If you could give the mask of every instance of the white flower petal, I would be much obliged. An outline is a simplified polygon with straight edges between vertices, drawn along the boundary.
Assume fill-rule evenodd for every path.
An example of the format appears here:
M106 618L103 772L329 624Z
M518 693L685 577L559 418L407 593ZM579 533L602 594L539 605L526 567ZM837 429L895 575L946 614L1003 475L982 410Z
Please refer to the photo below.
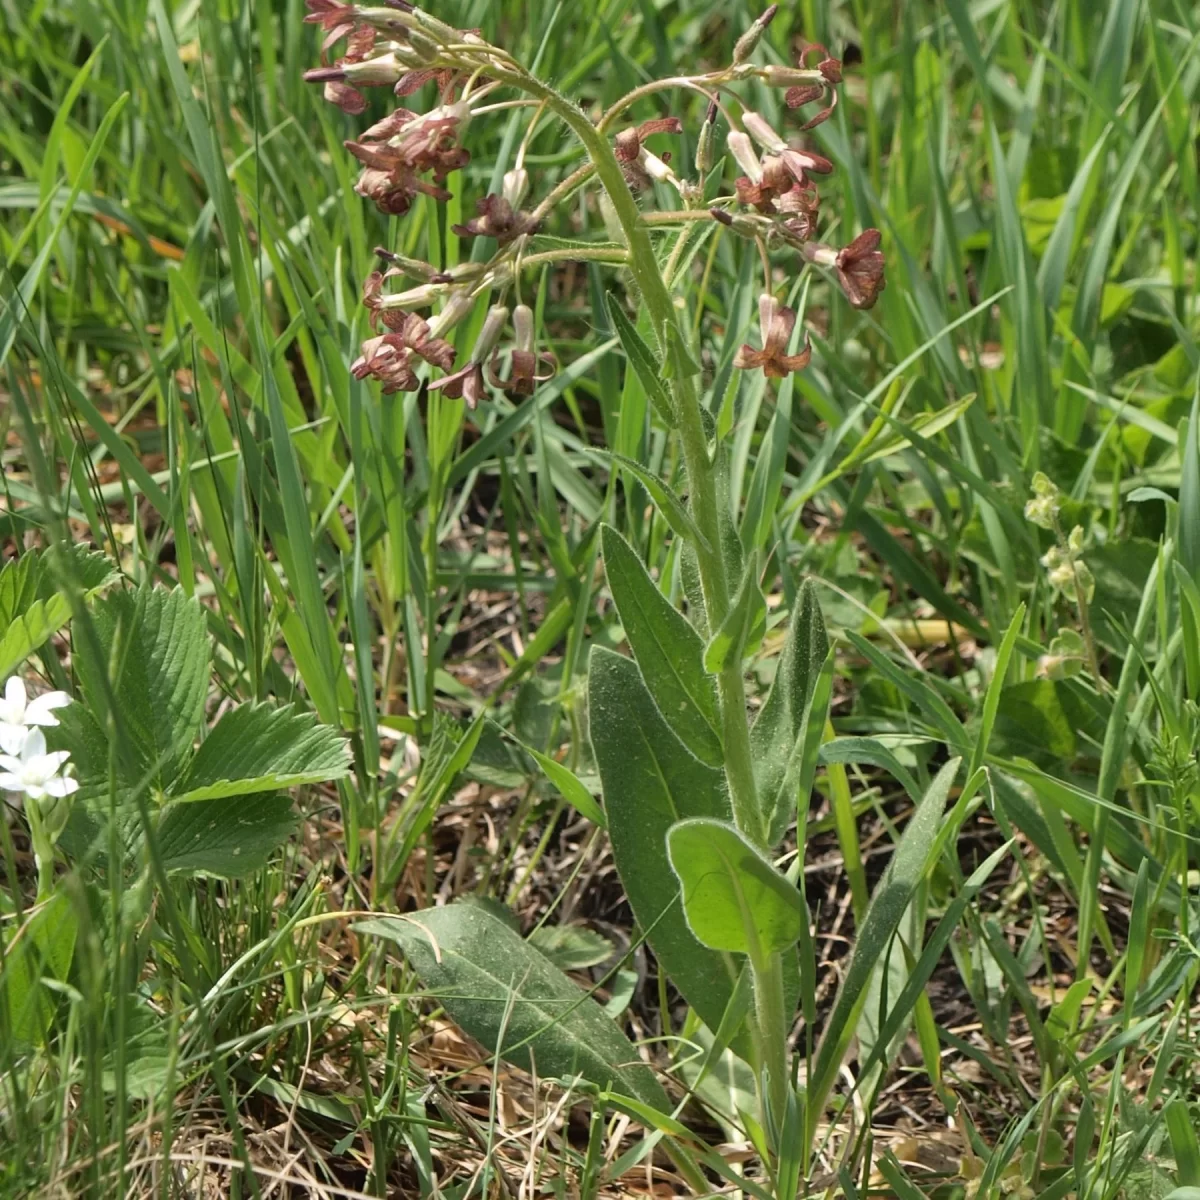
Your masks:
M58 776L48 780L45 785L45 792L52 797L66 797L77 791L79 787L78 781L73 778L65 776Z
M0 750L6 755L19 755L23 749L27 734L26 728L22 725L12 725L0 723Z
M8 708L16 713L23 713L26 705L26 693L24 683L18 676L14 675L7 682L5 689L5 702Z
M0 773L0 790L15 792L23 792L25 789L25 783L23 779L17 775L10 773Z
M10 773L20 773L24 770L24 765L21 759L9 754L0 754L0 769Z
M21 753L22 760L27 763L46 754L46 744L44 736L39 728L33 727L27 734Z
M29 763L27 769L37 771L43 778L47 778L57 773L62 766L70 758L70 752L65 750L48 753Z
M35 697L27 706L25 712L25 721L26 725L43 726L55 726L59 724L58 719L52 715L52 710L70 704L71 698L67 693L60 691L53 691Z

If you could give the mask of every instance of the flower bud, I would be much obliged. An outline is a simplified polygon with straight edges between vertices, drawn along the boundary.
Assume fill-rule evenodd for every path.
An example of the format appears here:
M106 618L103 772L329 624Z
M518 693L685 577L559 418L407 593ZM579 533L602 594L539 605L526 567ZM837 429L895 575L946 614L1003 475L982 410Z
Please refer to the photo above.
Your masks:
M748 111L743 114L743 124L746 131L763 149L773 154L780 154L788 149L787 143L770 125L759 113Z
M525 352L532 352L534 348L534 315L530 307L524 304L519 304L513 311L513 324L515 345L517 350Z
M502 196L514 210L519 210L528 192L529 186L529 174L524 168L516 168L505 173L502 185Z
M507 306L498 304L491 307L488 312L478 338L471 354L471 363L481 364L487 361L496 347L508 323L509 313Z
M715 128L718 112L718 107L715 100L710 103L706 118L699 135L695 158L695 168L698 175L703 176L711 170L713 163L715 139Z
M442 336L468 316L474 307L474 299L463 291L456 291L451 294L442 310L430 320L430 335L434 337Z
M732 61L734 65L740 65L749 59L766 29L775 16L778 10L778 4L773 4L768 7L742 36L735 45Z
M760 161L749 136L741 131L731 130L727 136L727 145L732 155L737 163L750 179L752 183L760 183L762 176L762 170Z

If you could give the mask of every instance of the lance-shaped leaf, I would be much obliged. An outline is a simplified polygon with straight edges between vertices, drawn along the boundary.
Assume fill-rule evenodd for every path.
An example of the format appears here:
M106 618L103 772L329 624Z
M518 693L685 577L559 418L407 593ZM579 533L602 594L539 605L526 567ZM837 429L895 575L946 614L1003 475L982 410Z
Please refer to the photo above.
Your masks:
M704 651L704 667L710 674L719 674L728 666L740 663L746 652L761 641L766 625L766 602L758 582L758 557L752 554L743 571L740 586L721 625L711 637Z
M247 704L231 709L221 717L201 745L172 794L174 800L190 802L264 792L279 791L296 786L342 778L351 768L346 742L332 728L318 723L311 714L263 704Z
M823 1115L824 1105L853 1036L867 993L867 986L876 964L882 960L907 908L917 885L930 867L939 847L936 837L946 802L962 759L953 758L939 771L903 832L887 868L874 893L822 1037L811 1078L809 1120L810 1132Z
M701 764L678 740L660 715L633 660L597 647L590 658L588 688L590 735L600 776L614 858L634 913L664 971L710 1028L717 1029L733 990L737 972L732 960L701 945L688 927L680 902L679 888L667 857L666 832L681 819L700 816L728 820L730 811L723 773Z
M748 955L753 963L763 963L767 957L795 946L805 924L804 903L796 887L787 880L762 853L730 823L703 818L685 820L672 827L667 839L671 865L682 886L684 911L690 928L700 942L710 948Z
M768 845L773 846L781 839L795 810L798 789L804 770L810 724L817 736L812 748L815 753L825 723L828 694L824 705L812 703L830 648L813 580L804 581L792 612L784 648L770 692L750 732L758 794L768 830Z
M712 678L706 673L703 661L704 646L698 634L681 612L674 608L650 578L640 560L622 536L609 526L603 527L602 542L606 574L625 633L641 671L643 681L668 725L689 750L710 767L721 767L724 761L720 735L716 690Z
M473 904L455 904L412 914L409 918L378 918L355 924L357 932L386 937L397 943L419 977L459 1026L491 1051L528 1070L535 1062L539 1076L577 1077L639 1101L663 1112L670 1112L669 1102L651 1069L641 1062L636 1049L595 1001L489 909Z

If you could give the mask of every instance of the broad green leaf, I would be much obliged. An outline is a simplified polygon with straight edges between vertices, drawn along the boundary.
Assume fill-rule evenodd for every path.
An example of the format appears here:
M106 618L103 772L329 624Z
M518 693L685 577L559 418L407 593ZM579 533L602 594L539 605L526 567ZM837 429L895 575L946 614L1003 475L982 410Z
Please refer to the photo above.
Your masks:
M174 872L199 872L226 877L242 876L265 866L272 854L291 834L298 824L289 797L275 794L257 794L250 796L235 795L171 804L164 810L156 832L157 843L165 871Z
M477 905L455 904L441 908L424 910L406 918L377 918L354 925L356 932L389 938L398 944L421 980L463 1029L490 1050L528 1070L535 1062L540 1076L579 1077L601 1088L608 1088L668 1113L671 1106L651 1070L639 1060L638 1052L596 1002L502 920Z
M695 756L711 767L723 767L724 758L720 735L717 699L714 683L703 667L704 646L698 634L681 612L674 608L650 578L634 551L618 532L606 525L601 534L606 575L624 630L648 690L667 724Z
M669 395L663 381L665 375L663 366L646 344L624 311L614 292L610 290L605 295L606 307L614 330L617 334L628 359L660 418L668 428L673 428L675 423L674 414Z
M597 647L590 657L588 685L590 735L601 780L614 859L634 914L667 975L710 1028L718 1028L737 977L734 962L702 946L689 929L680 904L679 889L667 857L666 836L672 825L691 816L727 819L731 816L723 772L704 766L675 738L659 713L633 660Z
M66 893L59 891L33 913L27 914L25 924L8 928L0 969L0 1033L18 1047L31 1046L46 1037L53 1016L55 995L43 985L43 979L62 981L67 979L73 957L77 932L77 918Z
M98 718L109 711L109 694L116 703L113 715L119 746L162 781L173 780L172 767L190 750L201 725L209 681L210 649L204 613L199 603L178 589L168 590L145 585L136 592L118 592L95 605L89 630L75 635L75 662L87 705Z
M767 858L730 823L695 817L672 826L667 839L672 868L681 882L685 915L692 931L701 943L713 949L747 954L756 964L797 944L805 918L803 902L798 891Z
M344 777L351 770L347 745L334 729L318 723L313 715L287 707L277 707L265 704L245 704L227 711L210 731L180 781L170 792L172 799L190 802L272 791Z
M51 547L43 551L28 551L0 568L0 659L0 682L68 622L72 613L68 587L87 600L117 579L116 567L105 555L73 545L68 547Z
M766 608L765 599L758 584L758 565L756 556L752 554L743 572L739 588L721 625L709 640L704 653L704 668L711 674L718 674L731 664L739 664L748 646L760 639L765 626Z
M804 748L814 692L830 648L813 581L806 580L796 598L782 655L769 694L750 731L759 801L766 822L768 847L778 844L796 807L796 785L802 757L795 752ZM824 726L825 712L812 713L819 732Z
M1045 1022L1046 1032L1055 1041L1064 1041L1075 1033L1084 1001L1092 990L1093 982L1089 977L1074 982L1052 1008Z
M868 913L858 936L817 1052L810 1090L809 1132L823 1116L825 1103L854 1033L867 991L867 984L876 965L886 954L891 938L901 922L916 887L931 865L930 854L953 781L962 760L954 757L939 771L901 836L888 867L874 893Z

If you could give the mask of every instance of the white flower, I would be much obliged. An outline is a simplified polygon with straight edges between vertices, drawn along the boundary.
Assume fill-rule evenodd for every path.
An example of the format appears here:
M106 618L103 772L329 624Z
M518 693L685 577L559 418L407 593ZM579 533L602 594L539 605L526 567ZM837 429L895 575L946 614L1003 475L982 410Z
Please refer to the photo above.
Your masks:
M47 752L45 738L40 729L35 728L26 734L19 757L0 753L0 789L23 793L35 801L48 797L63 798L78 790L78 781L58 773L70 756L68 751Z
M28 701L24 684L20 678L13 676L8 680L4 694L0 701L0 750L9 755L20 755L30 726L55 726L59 723L52 710L70 704L70 698L65 692L55 691L40 695Z

